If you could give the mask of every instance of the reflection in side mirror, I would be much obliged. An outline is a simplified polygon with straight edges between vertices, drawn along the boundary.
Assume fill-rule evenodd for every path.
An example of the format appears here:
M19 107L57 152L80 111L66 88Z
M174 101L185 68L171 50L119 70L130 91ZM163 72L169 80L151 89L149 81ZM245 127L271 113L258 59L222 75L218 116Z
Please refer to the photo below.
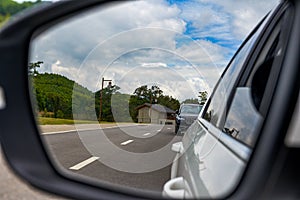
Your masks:
M244 143L254 148L254 145L258 136L259 130L263 121L263 118L259 112L255 108L251 94L251 88L237 88L225 123L223 131L231 136Z
M207 90L217 79L211 76L208 81L204 81L203 74L199 74L201 63L205 62L206 67L214 71L214 63L209 60L206 50L188 35L184 34L183 30L185 26L184 21L175 15L171 21L164 24L156 23L165 21L167 16L162 16L148 8L153 6L157 9L176 11L175 5L155 4L150 1L124 3L91 11L54 26L45 32L40 33L31 41L31 55L28 74L33 86L32 92L36 103L34 108L40 125L41 135L52 159L64 171L98 181L137 189L154 191L161 194L164 184L170 179L170 168L176 153L171 150L172 144L181 141L182 136L174 134L175 130L175 115L179 109L180 103L188 99L196 99L199 91ZM149 17L139 16L141 8ZM191 52L204 56L196 59ZM174 41L180 45L174 46ZM130 24L130 20L135 23ZM116 18L112 16L121 16Z
M178 153L183 153L183 149L182 142L178 142L173 144L172 145L172 151Z
M66 173L75 179L80 178L106 184L111 188L116 185L143 191L153 191L161 194L165 183L170 179L170 169L176 154L171 144L182 141L182 135L176 134L176 115L182 102L204 102L198 95L200 91L210 92L218 79L220 74L219 63L226 63L235 46L227 49L217 42L220 38L214 38L215 32L205 36L201 33L207 33L204 27L215 27L220 18L201 21L206 15L196 19L190 17L195 13L199 13L198 6L193 6L191 2L171 1L135 1L116 4L110 7L97 8L54 25L46 31L38 30L31 42L28 76L32 84L31 92L34 100L34 109L44 144L52 160L62 173ZM191 116L181 116L187 125L192 124L199 114L199 110ZM215 11L211 10L210 16L216 16ZM232 37L227 41L222 41L232 43ZM205 5L198 4L205 9ZM235 45L241 40L237 39Z

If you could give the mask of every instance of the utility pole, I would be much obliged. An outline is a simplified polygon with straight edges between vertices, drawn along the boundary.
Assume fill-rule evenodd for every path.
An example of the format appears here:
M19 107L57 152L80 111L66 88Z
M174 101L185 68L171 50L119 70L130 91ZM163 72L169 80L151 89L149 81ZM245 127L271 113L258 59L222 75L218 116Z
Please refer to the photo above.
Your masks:
M102 81L102 83L100 93L100 103L99 118L99 123L102 119L102 106L103 96L103 92L104 82L106 81L110 82L108 83L108 87L111 87L112 86L112 82L111 81L113 80L105 80L103 76Z

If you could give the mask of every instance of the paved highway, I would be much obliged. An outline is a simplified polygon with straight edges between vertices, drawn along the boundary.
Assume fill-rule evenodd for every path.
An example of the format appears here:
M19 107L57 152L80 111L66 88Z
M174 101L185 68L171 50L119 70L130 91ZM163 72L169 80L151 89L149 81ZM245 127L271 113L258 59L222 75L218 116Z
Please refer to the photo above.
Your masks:
M70 172L92 178L97 180L134 188L161 192L164 184L170 177L170 165L175 155L171 150L171 145L175 142L180 141L183 137L174 135L174 125L128 125L110 128L87 130L62 132L60 133L42 134L45 141L48 146L49 150L59 165ZM140 173L131 172L136 170Z

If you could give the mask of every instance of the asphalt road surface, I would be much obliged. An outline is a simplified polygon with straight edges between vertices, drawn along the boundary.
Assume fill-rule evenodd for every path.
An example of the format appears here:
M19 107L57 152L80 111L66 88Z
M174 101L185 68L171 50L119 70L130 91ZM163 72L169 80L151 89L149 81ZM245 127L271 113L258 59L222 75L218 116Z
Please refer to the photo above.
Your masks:
M63 169L76 175L80 175L84 177L88 177L101 182L107 183L111 183L132 188L161 192L163 188L164 183L170 179L170 175L171 163L175 156L175 153L171 151L171 145L176 142L181 140L182 136L175 136L174 131L174 125L129 125L117 127L107 128L101 130L97 129L90 130L72 131L43 134L44 140L48 147L50 154L59 166Z

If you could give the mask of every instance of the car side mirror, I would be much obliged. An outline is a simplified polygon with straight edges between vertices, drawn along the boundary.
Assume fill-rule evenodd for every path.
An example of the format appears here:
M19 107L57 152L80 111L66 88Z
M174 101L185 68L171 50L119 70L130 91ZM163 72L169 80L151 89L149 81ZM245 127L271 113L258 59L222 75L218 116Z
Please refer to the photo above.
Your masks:
M242 68L246 68L260 50L265 40L282 16L286 16L289 25L296 29L287 33L288 50L284 50L284 61L274 103L270 107L269 115L262 124L264 133L259 136L257 145L253 149L246 144L235 140L239 134L238 129L217 127L199 116L196 122L187 117L181 120L192 123L185 135L176 134L176 120L173 113L184 100L197 100L198 91L216 84L214 80L220 73L220 66L227 57L241 40L224 39L206 36L207 32L223 30L230 26L219 27L225 23L239 24L226 11L223 20L223 16L214 14L223 10L223 5L200 4L218 19L209 26L188 22L201 19L192 14L191 9L199 14L199 8L189 1L122 1L90 0L88 1L60 1L38 8L20 17L16 16L6 27L0 30L0 120L1 124L0 139L3 152L14 172L33 186L52 193L76 199L161 199L163 187L166 182L165 193L167 197L192 197L211 198L255 199L256 191L272 190L274 177L280 179L279 169L285 169L283 163L286 147L283 143L283 138L288 130L296 95L299 91L299 44L298 18L288 18L300 11L299 3L295 2L295 7L287 0L265 17L248 39L253 41L240 59ZM230 176L227 169L231 169L241 179L220 196L215 196L204 187L218 191L229 183ZM239 113L247 109L238 105L246 102L239 98L232 104L236 113L226 113L227 108L214 108L217 113L224 110L224 115L231 114L233 120L240 117ZM248 91L239 91L247 95L247 103L251 94L256 99L256 108L261 106L260 91L253 91L253 95ZM170 173L175 156L179 164L173 165L174 171L187 170L182 175L191 177L176 178L177 173ZM253 87L259 89L262 76L257 73L254 77ZM216 161L224 159L224 166L212 162L211 155L215 155ZM243 155L253 151L249 164ZM246 170L242 173L237 170L237 163ZM229 99L234 98L231 91L225 91L223 95L229 94ZM204 176L213 178L204 182L200 179ZM208 152L203 157L199 158L201 151ZM234 84L240 81L239 75L237 80L230 80ZM128 18L137 20L133 23L129 23ZM206 29L198 31L193 26ZM268 71L268 62L263 67ZM240 73L243 77L248 69ZM219 173L215 173L210 169L217 169ZM58 123L63 123L58 131ZM180 163L185 158L186 164ZM208 52L215 53L212 57ZM224 158L224 153L230 156ZM170 177L174 180L168 183ZM193 176L192 169L197 176Z
M154 199L161 197L162 187L170 174L166 169L172 164L174 154L171 150L171 144L179 141L173 136L175 120L174 110L179 108L181 99L194 95L198 86L186 80L202 76L190 52L209 58L205 50L195 41L176 29L186 25L177 16L175 20L179 26L173 26L173 20L168 24L169 28L163 23L157 27L149 24L148 18L156 24L156 16L161 12L154 12L143 4L159 5L176 11L175 7L168 4L149 1L108 3L108 1L91 0L89 1L59 1L29 14L21 19L15 18L14 22L0 33L0 55L4 68L0 69L4 77L1 81L5 101L0 107L3 122L7 125L16 120L19 126L7 127L3 126L3 147L8 158L24 162L11 162L16 172L27 179L30 183L50 192L63 193L71 198L94 199L99 197L124 198L128 195ZM150 16L141 13L139 9L133 11L141 14L141 18L127 10L137 6L145 10ZM182 46L193 46L185 51L180 51L179 47L174 48L174 41L179 41ZM135 21L143 19L142 26L138 23L128 23L127 17ZM10 133L20 134L17 141ZM149 174L154 174L149 181ZM153 141L146 144L147 139ZM60 123L64 125L55 126Z

